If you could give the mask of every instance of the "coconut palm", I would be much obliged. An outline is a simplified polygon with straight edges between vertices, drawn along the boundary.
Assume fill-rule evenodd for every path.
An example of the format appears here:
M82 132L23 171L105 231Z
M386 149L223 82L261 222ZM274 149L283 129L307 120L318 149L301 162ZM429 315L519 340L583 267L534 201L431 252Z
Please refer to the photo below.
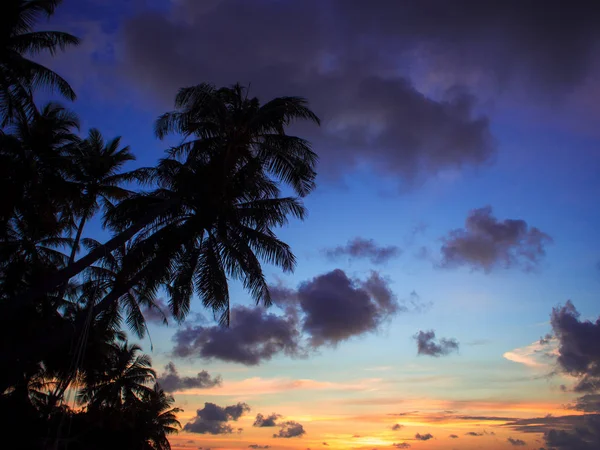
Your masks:
M136 171L122 172L120 171L127 162L135 160L135 156L130 152L129 146L120 148L120 137L105 142L99 130L91 128L87 138L78 145L69 147L68 155L72 161L72 170L70 174L74 182L78 184L81 190L77 230L68 264L72 264L77 253L86 222L103 206L107 207L115 201L120 201L132 193L121 186L126 183L135 180Z
M256 98L248 99L242 87L215 89L207 84L181 90L176 100L179 110L162 116L157 123L157 134L161 137L172 131L181 132L187 140L154 168L146 169L145 175L157 188L149 192L129 197L107 211L105 223L117 232L115 236L104 245L93 250L28 293L29 299L42 294L83 271L97 260L135 237L135 245L127 261L136 272L129 277L130 286L143 279L165 284L171 295L170 305L175 318L182 319L188 313L190 297L195 290L206 306L222 313L222 322L228 322L228 277L241 280L257 302L270 303L270 297L260 263L261 259L290 271L296 262L288 246L277 239L273 229L287 223L288 215L303 219L305 211L300 201L292 197L280 197L279 183L283 182L292 186L299 196L306 195L314 186L316 157L305 140L285 134L285 128L294 120L308 120L318 123L318 118L307 108L305 100L295 97L282 97L261 105ZM122 292L114 291L101 302L106 305L117 300Z
M56 103L48 103L42 109L27 116L19 114L18 119L0 137L0 155L3 163L0 169L1 186L5 196L0 211L0 221L3 228L8 224L10 218L20 214L39 223L38 227L47 226L53 230L60 221L66 226L72 218L73 201L78 198L80 193L77 185L68 181L68 174L73 167L66 150L80 142L76 134L79 127L77 115Z
M172 133L180 134L184 142L171 150L172 154L190 154L203 159L219 160L223 177L222 183L227 183L227 178L234 169L256 158L260 161L263 169L275 178L289 184L301 198L314 189L315 167L317 156L312 150L309 142L296 136L287 135L284 128L296 121L303 119L320 125L318 117L308 108L306 100L300 97L278 97L262 105L257 98L248 98L248 90L239 84L226 88L217 89L210 84L204 83L195 86L181 89L175 99L176 110L162 115L155 124L156 135L161 139Z
M147 330L145 319L142 310L155 310L163 319L163 323L167 323L166 315L157 304L157 290L159 283L155 282L144 283L140 280L132 284L128 277L131 273L135 273L135 268L126 267L126 259L132 244L128 244L119 248L101 260L99 264L89 267L84 280L79 286L78 292L80 301L93 306L105 297L113 292L122 293L117 301L111 304L109 309L96 307L92 313L95 317L102 314L106 325L115 328L119 327L124 319L128 326L140 339L144 337ZM101 245L98 241L86 238L83 242L88 249L92 249ZM122 312L126 313L123 318Z
M175 434L180 430L181 426L175 415L183 410L179 408L172 408L174 401L173 397L166 394L156 382L153 389L145 392L142 398L142 403L135 414L137 426L135 428L137 433L141 434L141 440L144 440L148 450L170 450L171 446L168 440L168 435Z
M122 407L128 405L134 405L140 402L140 398L149 390L148 384L156 380L156 373L151 367L151 361L148 355L139 354L141 348L137 345L130 345L126 342L115 342L112 346L112 351L106 361L106 365L98 374L87 374L88 378L84 380L86 386L78 393L79 402L88 402L91 407Z
M4 126L19 113L28 114L34 110L32 92L37 88L49 88L57 91L67 99L74 100L75 94L67 82L58 74L29 58L45 51L53 55L58 51L80 43L77 38L67 33L55 31L33 31L37 23L43 18L52 16L62 0L4 0L0 8L0 125Z

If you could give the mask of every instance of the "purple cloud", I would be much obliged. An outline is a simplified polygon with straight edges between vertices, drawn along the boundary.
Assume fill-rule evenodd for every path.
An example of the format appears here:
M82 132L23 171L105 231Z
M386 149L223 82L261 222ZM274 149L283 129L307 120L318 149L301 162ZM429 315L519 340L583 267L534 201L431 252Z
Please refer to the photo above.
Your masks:
M464 266L489 272L498 267L520 267L526 270L532 270L536 268L540 261L545 255L545 245L553 241L550 236L534 227L529 227L525 221L509 219L500 222L493 216L491 207L488 206L470 211L463 229L457 229L452 231L443 239L444 243L441 249L443 260L441 265L446 268Z
M265 416L259 413L257 415L253 426L258 427L273 427L278 426L277 422L282 416L279 414L273 413L269 416Z
M194 388L210 388L222 385L222 380L221 376L211 377L209 373L204 370L200 372L194 377L181 377L178 372L173 362L169 362L165 367L165 372L160 375L157 379L157 381L165 392L171 392Z
M300 333L294 318L268 313L262 308L252 308L237 306L232 309L231 326L227 328L218 325L210 326L191 326L178 330L173 337L175 344L173 355L181 357L198 357L209 360L216 359L250 365L256 365L281 353L291 356L299 356L302 352L299 341Z
M486 162L495 150L487 118L476 113L478 101L462 89L449 89L434 98L417 91L408 78L408 73L402 73L393 65L400 55L391 56L400 49L393 35L377 36L379 32L363 26L356 28L355 19L346 6L334 2L327 6L318 1L286 2L255 1L251 6L240 0L222 1L207 6L206 2L177 1L170 12L158 11L136 15L127 20L123 29L123 71L138 87L159 97L165 105L170 103L178 88L204 81L226 86L238 82L252 82L252 94L264 99L277 95L300 95L308 98L315 110L324 120L321 130L304 133L319 149L322 163L320 174L336 175L341 171L367 163L380 173L403 179L407 182L447 169ZM214 46L213 37L225 32L228 37ZM384 15L390 5L376 8ZM355 4L353 8L364 9L363 5Z
M415 435L415 439L418 440L425 441L429 440L433 438L433 435L429 433L423 434L418 433Z
M414 337L417 343L418 354L436 357L447 355L454 351L458 351L459 347L459 343L454 339L441 338L437 343L435 333L432 329L428 331L419 331Z
M195 417L184 426L184 431L202 434L230 434L234 432L233 427L227 422L236 421L245 413L250 411L250 407L245 403L239 403L230 406L222 407L210 402L206 402L204 408L198 409Z
M557 361L561 369L566 373L579 378L579 382L575 387L575 392L592 392L600 389L600 341L600 318L593 322L580 320L580 314L570 300L563 307L553 308L551 316L551 322L554 333L559 343L558 351L559 355Z
M402 309L389 287L388 282L374 271L369 278L364 281L350 279L343 270L337 269L331 272L318 276L309 281L301 283L297 290L281 290L273 297L275 302L297 308L302 315L302 331L308 335L311 346L335 345L352 337L376 330L386 320Z
M170 316L170 311L169 307L165 303L163 299L157 298L154 302L154 306L146 306L141 309L143 315L146 321L150 323L161 324L167 324Z
M399 247L394 245L386 246L380 246L372 239L366 239L357 237L347 242L345 246L339 246L325 250L325 254L331 259L335 260L345 256L358 259L367 259L374 264L382 264L387 262L391 259L400 255L401 251Z
M293 421L290 421L280 424L280 429L277 434L273 434L273 438L290 438L299 437L303 436L306 432L303 427L303 425L297 422Z

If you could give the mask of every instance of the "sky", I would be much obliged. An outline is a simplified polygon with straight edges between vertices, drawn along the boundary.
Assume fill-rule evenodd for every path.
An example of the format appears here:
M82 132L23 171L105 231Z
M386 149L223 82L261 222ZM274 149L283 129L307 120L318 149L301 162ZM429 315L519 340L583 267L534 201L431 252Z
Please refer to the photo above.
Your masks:
M600 309L600 214L597 201L600 190L600 7L593 1L501 1L222 0L65 0L49 27L69 31L84 39L81 46L43 62L67 78L79 95L71 107L81 116L83 128L98 127L106 137L121 136L137 156L136 167L155 164L169 144L153 136L153 121L171 108L178 88L206 82L225 87L239 81L263 102L280 95L303 95L322 120L321 126L293 125L289 131L310 140L320 159L316 191L305 199L309 217L277 231L292 247L299 261L293 275L266 268L276 305L267 310L256 308L241 287L232 282L232 327L222 330L196 300L185 323L164 325L148 313L150 336L141 343L159 373L159 380L175 397L184 431L171 439L173 448L231 449L252 448L293 449L501 449L520 448L593 449L600 444ZM99 239L109 235L94 222L86 232Z

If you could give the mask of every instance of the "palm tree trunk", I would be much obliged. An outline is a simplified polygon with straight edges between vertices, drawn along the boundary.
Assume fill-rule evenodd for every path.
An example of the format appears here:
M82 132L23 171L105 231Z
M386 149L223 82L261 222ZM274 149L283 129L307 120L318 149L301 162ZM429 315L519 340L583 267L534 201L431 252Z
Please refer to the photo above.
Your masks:
M72 247L70 256L68 262L67 267L71 266L74 263L77 252L79 248L79 245L84 227L86 222L87 215L89 214L89 209L83 213L76 235L75 240Z
M30 289L23 294L17 297L15 301L32 302L37 298L69 281L73 277L77 275L107 254L111 253L120 246L124 245L128 241L137 233L147 225L152 222L156 215L166 210L173 205L173 202L166 201L158 208L153 210L123 231L112 238L104 244L96 248L83 257L64 268L60 270L41 282L34 288Z
M77 252L79 248L79 245L84 227L86 222L86 218L89 213L89 209L83 213L76 235L75 240L73 243L71 251L68 262L66 268L70 267L74 263ZM62 286L58 296L59 301L63 298L66 292L68 285L69 280L67 280Z

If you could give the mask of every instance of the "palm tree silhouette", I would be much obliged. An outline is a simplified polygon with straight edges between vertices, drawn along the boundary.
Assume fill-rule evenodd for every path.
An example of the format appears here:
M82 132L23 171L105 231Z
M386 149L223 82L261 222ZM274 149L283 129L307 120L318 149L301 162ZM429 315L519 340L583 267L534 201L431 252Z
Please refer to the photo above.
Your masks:
M157 136L162 137L173 130L183 133L185 141L156 166L139 172L158 189L129 197L107 211L104 222L117 232L112 239L54 275L26 294L31 299L52 289L81 272L102 257L137 236L128 265L136 270L125 290L141 280L165 284L171 295L170 305L175 318L181 320L189 310L189 301L194 289L205 305L221 313L222 323L229 323L229 299L227 277L240 279L256 301L270 304L270 296L260 263L260 258L290 272L296 262L288 246L276 238L273 228L284 225L290 215L302 219L305 211L300 201L293 197L280 197L279 183L289 184L299 196L304 196L314 188L316 157L307 141L285 133L285 127L295 120L308 120L319 124L318 119L302 98L294 97L277 98L261 106L257 98L248 99L242 86L218 89L202 83L195 87L182 89L175 100L178 110L161 116L156 125ZM122 295L124 291L112 291L102 302L106 307Z
M136 180L136 171L122 172L120 171L127 162L135 160L135 156L130 152L129 146L120 148L120 136L105 143L100 131L96 129L91 129L87 138L78 145L68 148L68 155L71 159L72 167L70 174L73 181L78 184L81 190L77 215L79 221L76 234L68 264L73 264L77 253L85 224L102 206L107 207L112 206L112 202L122 200L132 193L120 185Z
M176 414L182 411L180 408L171 408L174 401L173 397L166 394L160 387L157 382L153 389L145 392L142 397L142 403L135 413L137 426L134 428L139 431L141 436L141 440L145 440L149 449L158 450L170 450L171 446L168 440L168 435L177 433L181 427L180 422L176 419Z
M79 140L75 133L79 124L76 115L57 104L49 103L30 117L22 115L0 137L1 152L0 183L3 193L0 211L0 253L4 254L0 268L6 282L2 287L3 292L15 294L17 286L24 288L40 279L40 273L23 285L19 284L32 274L30 270L25 270L24 266L18 267L17 261L22 257L33 258L30 262L46 262L46 274L66 266L66 260L58 249L70 245L72 240L64 236L64 232L72 227L74 201L79 197L79 187L68 180L72 164L66 153L69 148L78 144ZM12 251L21 257L12 260L8 256ZM32 268L41 266L33 264ZM5 271L12 272L10 276Z
M156 373L151 367L151 361L148 355L138 353L142 350L138 345L132 344L115 342L112 346L112 350L105 362L105 366L103 371L86 380L86 385L78 394L78 401L89 403L89 408L110 407L121 407L139 404L141 397L151 389L147 385L156 380Z
M0 9L0 125L4 126L18 113L28 114L35 110L32 95L32 91L37 88L48 88L58 91L61 95L70 100L75 100L75 93L66 81L60 76L51 70L28 58L43 52L47 52L53 55L59 50L63 50L70 46L79 45L79 39L67 33L55 31L33 31L35 24L44 16L49 17L54 14L56 8L63 0L4 0Z

